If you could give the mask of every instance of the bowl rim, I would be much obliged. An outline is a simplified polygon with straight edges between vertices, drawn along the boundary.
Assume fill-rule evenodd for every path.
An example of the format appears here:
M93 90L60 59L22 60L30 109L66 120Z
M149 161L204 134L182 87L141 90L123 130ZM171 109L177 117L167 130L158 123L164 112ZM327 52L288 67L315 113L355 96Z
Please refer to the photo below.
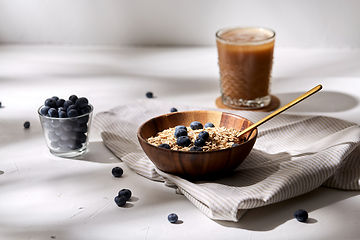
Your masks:
M170 115L175 115L181 113L202 112L210 112L219 113L223 114L223 113L231 115L245 119L253 124L255 124L253 122L246 118L235 114L222 111L208 110L190 110L186 111L182 111L163 114L149 119L140 125L137 131L137 136L141 141L150 146L157 149L162 150L173 152L180 152L186 154L209 154L214 152L227 151L233 149L238 148L247 143L251 140L256 139L258 134L258 129L254 128L250 134L250 136L252 135L254 136L250 138L246 141L234 147L216 150L206 151L201 151L203 152L197 151L188 151L176 150L161 148L149 143L148 141L141 136L140 131L143 126L149 122L157 118L164 117L166 117ZM254 130L255 134L253 135Z

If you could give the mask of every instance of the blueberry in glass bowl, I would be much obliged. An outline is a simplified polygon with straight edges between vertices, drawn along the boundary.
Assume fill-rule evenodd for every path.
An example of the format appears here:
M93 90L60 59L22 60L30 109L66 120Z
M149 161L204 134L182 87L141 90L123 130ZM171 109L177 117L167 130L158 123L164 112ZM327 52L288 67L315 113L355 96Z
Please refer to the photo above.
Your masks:
M82 98L80 98L80 104L69 104L71 100L56 102L59 104L55 105L54 104L55 97L45 100L45 105L42 105L38 110L38 115L41 123L46 144L53 155L61 157L74 157L82 155L86 152L89 141L89 133L91 125L93 111L94 107ZM73 95L69 97L74 99Z

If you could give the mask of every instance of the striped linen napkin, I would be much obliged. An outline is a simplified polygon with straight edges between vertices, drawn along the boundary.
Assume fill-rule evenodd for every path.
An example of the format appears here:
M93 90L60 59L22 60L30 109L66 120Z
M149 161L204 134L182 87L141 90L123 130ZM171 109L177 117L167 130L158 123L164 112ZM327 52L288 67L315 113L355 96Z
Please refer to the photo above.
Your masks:
M157 181L163 181L165 185L175 187L177 192L182 194L200 210L211 219L218 220L238 221L247 210L271 204L303 194L321 186L350 190L360 190L360 127L353 123L338 119L322 116L303 116L282 114L259 127L259 134L253 149L244 162L230 176L214 181L196 181L192 182L171 174L164 173L155 167L142 150L137 139L137 131L139 126L149 119L169 112L172 107L176 107L179 111L194 110L213 110L230 112L244 117L255 122L268 115L268 113L207 108L175 104L149 99L116 107L108 111L98 113L94 118L94 126L100 131L104 144L119 158L137 173L149 179Z

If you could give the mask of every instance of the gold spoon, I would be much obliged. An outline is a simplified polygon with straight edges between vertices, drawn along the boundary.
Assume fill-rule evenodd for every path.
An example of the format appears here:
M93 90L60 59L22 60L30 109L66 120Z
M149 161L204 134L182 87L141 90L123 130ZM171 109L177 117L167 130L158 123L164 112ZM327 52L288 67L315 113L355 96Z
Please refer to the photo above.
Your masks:
M271 119L281 113L300 102L310 96L322 89L322 85L317 85L317 86L300 96L282 107L275 111L259 121L245 129L236 135L239 137L249 131L252 130L257 127Z

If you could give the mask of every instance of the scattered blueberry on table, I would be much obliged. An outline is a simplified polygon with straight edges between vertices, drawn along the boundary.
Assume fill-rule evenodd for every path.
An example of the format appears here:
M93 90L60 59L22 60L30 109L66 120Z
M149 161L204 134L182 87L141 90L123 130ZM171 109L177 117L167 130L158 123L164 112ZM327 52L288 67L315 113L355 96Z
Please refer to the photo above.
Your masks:
M175 223L178 221L178 217L177 214L173 213L172 213L168 215L168 221L171 223Z
M114 199L115 203L120 207L124 206L125 205L127 201L126 197L122 196L116 196Z
M127 189L122 189L118 192L118 196L125 196L128 201L131 197L132 195L132 194L131 190Z
M126 203L130 198L132 194L132 192L128 189L121 189L118 194L114 199L115 203L120 207L124 206Z
M147 92L146 95L147 98L153 98L153 93L151 92Z
M297 209L299 210L295 211L294 216L299 222L304 222L308 219L308 215L307 211L306 211L302 209Z
M121 177L123 173L123 169L120 167L114 167L112 170L112 175L115 177Z
M30 122L28 121L26 121L23 125L25 129L28 129L30 126Z

